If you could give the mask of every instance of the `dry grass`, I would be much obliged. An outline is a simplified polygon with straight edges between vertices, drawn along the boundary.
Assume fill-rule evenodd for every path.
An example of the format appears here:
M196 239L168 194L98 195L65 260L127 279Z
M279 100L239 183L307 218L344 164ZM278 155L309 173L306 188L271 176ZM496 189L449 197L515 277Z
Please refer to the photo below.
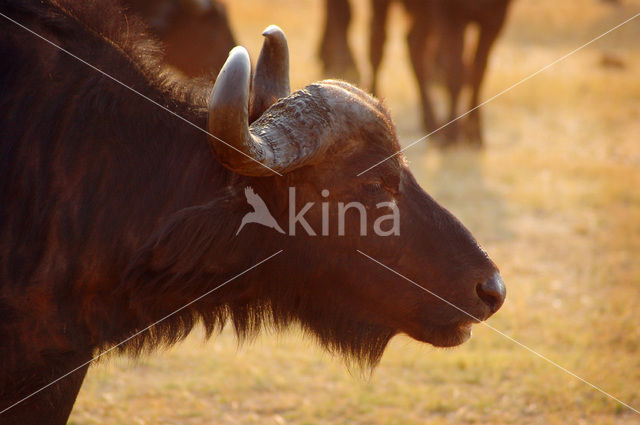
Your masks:
M441 153L424 143L407 151L413 170L425 188L467 224L500 266L509 290L507 303L490 323L628 403L640 409L640 260L640 57L637 50L640 19L486 106L485 111L488 145L484 152L457 151ZM438 350L402 337L394 340L370 380L349 373L340 361L325 354L294 330L284 336L264 335L251 345L239 349L229 332L203 345L198 334L171 350L135 363L125 359L112 359L91 368L72 415L73 424L252 424L256 423L331 424L640 424L639 416L486 328L477 325L472 341L453 350ZM488 97L640 10L639 0L626 0L620 9L591 0L518 0L508 27L493 57L484 97ZM294 88L320 77L314 56L320 28L321 2L276 0L268 3L245 0L230 4L232 18L241 42L257 54L262 28L271 23L281 24L290 37ZM380 85L405 142L421 136L414 85L409 72L402 37L405 26L397 9ZM599 67L602 53L619 56L627 66L621 70ZM364 54L364 39L353 34L359 56ZM361 0L356 10L366 12L366 1Z

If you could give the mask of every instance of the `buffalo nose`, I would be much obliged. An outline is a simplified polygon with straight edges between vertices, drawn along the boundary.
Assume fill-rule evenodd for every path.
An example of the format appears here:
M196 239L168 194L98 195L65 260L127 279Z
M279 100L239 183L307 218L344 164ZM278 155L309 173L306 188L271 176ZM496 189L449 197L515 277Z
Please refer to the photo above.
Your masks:
M506 296L506 288L500 275L497 271L491 278L477 285L476 290L478 295L489 307L492 315L502 306Z

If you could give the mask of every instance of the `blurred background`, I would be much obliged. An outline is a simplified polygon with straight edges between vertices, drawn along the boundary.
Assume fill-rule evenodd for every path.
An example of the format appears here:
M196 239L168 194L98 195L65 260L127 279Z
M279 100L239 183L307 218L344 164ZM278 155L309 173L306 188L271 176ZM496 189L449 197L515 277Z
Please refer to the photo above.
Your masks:
M429 138L406 150L411 169L423 187L462 220L496 261L508 288L507 303L488 323L633 406L640 407L640 99L640 17L484 106L484 149L459 146L442 150ZM240 347L229 329L206 343L198 331L173 349L137 360L113 357L92 366L71 416L73 424L639 424L640 416L487 328L477 324L472 340L454 349L436 349L401 336L394 338L374 374L348 369L340 359L329 356L296 329L282 335L264 334L252 343ZM640 0L601 1L597 0L513 0L503 31L490 57L481 100L493 96L640 11ZM227 2L228 19L236 42L248 48L255 61L262 42L261 31L271 23L281 26L289 38L293 90L324 77L317 55L324 21L324 4L318 0L236 0ZM423 136L420 102L406 47L407 15L399 3L390 9L387 41L377 89L394 118L401 144L406 145ZM352 0L353 21L348 35L364 88L372 78L367 59L370 0ZM445 111L445 92L436 86L434 104L437 111Z

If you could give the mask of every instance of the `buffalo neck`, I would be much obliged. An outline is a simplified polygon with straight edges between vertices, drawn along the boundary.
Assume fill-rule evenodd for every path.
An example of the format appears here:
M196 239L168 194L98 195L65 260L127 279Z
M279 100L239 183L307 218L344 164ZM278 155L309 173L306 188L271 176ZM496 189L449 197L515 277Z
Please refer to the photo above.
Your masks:
M4 230L0 237L1 245L15 247L1 260L8 273L2 291L10 291L17 306L23 302L21 296L46 277L53 304L67 305L65 321L77 321L86 333L72 338L107 341L122 336L143 325L138 314L117 293L123 274L139 250L174 215L185 209L209 203L220 197L231 180L240 179L217 163L205 132L207 116L206 104L210 86L177 80L162 74L162 68L154 57L153 47L135 26L129 26L112 7L68 10L47 2L15 2L6 5L3 12L77 57L72 56L25 31L6 24L0 30L0 49L3 53L3 63L0 67L0 112L0 221Z

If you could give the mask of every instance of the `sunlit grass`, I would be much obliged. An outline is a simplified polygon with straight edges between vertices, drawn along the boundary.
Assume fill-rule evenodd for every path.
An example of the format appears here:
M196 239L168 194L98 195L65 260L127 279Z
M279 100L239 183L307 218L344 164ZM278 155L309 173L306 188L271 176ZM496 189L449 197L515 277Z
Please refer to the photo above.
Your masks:
M640 260L640 56L637 52L639 20L492 102L485 109L487 148L482 152L457 150L441 153L425 142L406 151L413 171L424 187L465 222L497 262L508 285L508 302L489 323L633 406L640 409ZM347 370L340 360L332 358L294 330L281 336L265 335L240 349L229 331L205 344L198 333L172 349L141 361L113 358L91 368L71 418L74 424L317 424L640 424L639 416L487 328L476 325L473 339L457 349L439 350L400 336L394 340L371 378ZM484 90L485 98L514 83L640 10L637 0L616 9L591 0L567 2L520 0L513 9L512 19L492 59L492 67ZM249 0L230 3L231 16L240 40L256 56L261 42L260 31L273 22L287 30L291 47L293 85L297 88L320 77L315 56L320 29L321 1L271 1L268 7ZM415 91L402 38L405 28L400 10L395 10L380 89L397 123L403 144L421 137ZM625 62L625 70L600 68L601 54L612 51ZM359 58L367 51L364 37L353 32ZM356 10L366 12L366 2L361 0ZM365 26L361 17L356 28Z

